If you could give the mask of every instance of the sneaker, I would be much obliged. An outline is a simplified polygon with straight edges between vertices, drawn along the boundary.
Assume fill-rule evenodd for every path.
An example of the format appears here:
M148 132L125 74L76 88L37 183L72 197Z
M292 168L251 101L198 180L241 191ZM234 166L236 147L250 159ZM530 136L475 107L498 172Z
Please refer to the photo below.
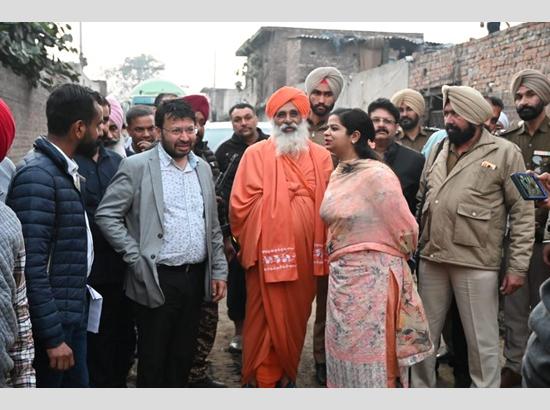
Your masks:
M237 335L232 338L232 339L229 345L229 352L236 353L241 353L242 351L242 336L238 335Z

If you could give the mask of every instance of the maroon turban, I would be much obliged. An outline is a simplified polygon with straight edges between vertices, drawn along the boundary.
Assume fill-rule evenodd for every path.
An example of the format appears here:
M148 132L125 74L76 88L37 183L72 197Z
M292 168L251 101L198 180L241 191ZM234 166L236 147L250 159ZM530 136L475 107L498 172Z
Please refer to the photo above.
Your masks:
M4 101L0 98L0 161L5 158L12 144L15 137L15 122L11 111Z
M194 95L189 95L181 98L189 104L194 112L201 112L207 122L209 115L209 111L210 109L208 100L205 95L196 94Z

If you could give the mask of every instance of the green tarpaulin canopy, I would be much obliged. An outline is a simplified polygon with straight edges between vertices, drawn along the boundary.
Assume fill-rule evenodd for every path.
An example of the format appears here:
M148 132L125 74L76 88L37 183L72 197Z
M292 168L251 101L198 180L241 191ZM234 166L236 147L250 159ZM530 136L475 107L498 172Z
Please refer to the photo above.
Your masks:
M131 92L131 97L138 96L156 96L161 93L172 93L178 96L184 96L185 94L183 90L175 84L169 81L160 79L152 79L144 81L135 87Z

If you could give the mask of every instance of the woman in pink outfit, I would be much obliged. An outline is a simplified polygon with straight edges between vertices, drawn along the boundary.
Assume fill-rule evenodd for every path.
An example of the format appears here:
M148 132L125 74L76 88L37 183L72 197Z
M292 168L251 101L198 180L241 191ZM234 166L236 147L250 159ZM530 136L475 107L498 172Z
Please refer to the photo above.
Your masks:
M330 115L324 144L341 161L332 175L320 209L321 215L328 227L327 245L330 269L326 325L327 387L389 387L408 386L408 367L428 357L433 351L428 324L407 260L417 246L418 226L407 205L398 179L390 168L378 160L368 143L374 136L374 127L367 114L359 109L338 109Z

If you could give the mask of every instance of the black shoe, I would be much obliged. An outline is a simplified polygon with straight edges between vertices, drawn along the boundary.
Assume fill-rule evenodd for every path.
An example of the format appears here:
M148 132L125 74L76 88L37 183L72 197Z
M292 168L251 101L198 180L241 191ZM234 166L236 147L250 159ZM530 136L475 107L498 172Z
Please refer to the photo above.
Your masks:
M316 374L316 379L320 386L326 387L327 380L326 375L326 363L317 363L315 364Z
M203 379L195 382L190 382L187 387L194 388L224 388L228 387L224 384L220 382L214 380L207 376Z

